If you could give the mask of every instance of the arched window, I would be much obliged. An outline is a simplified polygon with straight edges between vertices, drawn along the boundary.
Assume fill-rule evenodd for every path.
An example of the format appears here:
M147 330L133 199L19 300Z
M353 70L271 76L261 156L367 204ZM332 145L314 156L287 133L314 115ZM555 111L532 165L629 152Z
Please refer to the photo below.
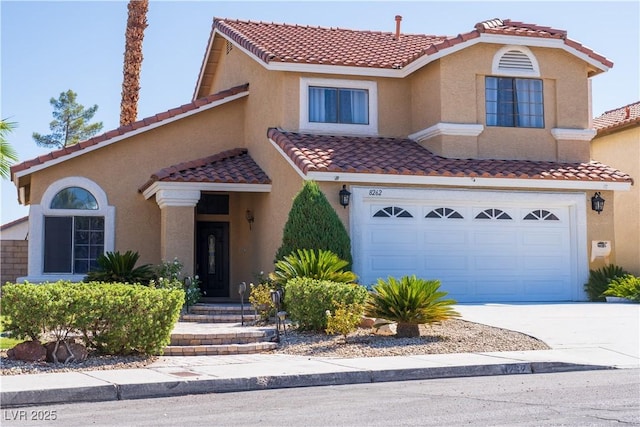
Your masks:
M39 205L33 204L30 210L30 236L34 236L29 246L29 280L57 280L62 278L69 280L81 280L87 272L94 268L98 257L105 252L114 250L115 216L115 208L108 205L106 194L98 184L84 177L68 177L52 183L43 194ZM36 236L41 236L37 241Z
M77 187L69 187L62 190L56 194L51 202L50 209L67 209L90 210L98 210L98 204L94 196L88 191L83 188Z

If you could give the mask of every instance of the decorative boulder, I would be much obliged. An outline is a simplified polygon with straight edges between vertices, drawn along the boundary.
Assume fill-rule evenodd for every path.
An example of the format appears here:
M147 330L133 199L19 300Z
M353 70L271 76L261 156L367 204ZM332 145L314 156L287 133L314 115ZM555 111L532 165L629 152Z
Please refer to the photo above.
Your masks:
M46 360L49 362L59 363L80 362L85 361L88 356L88 351L84 345L70 341L59 341L57 351L56 350L56 341L45 343L46 353Z
M385 324L378 327L374 327L374 333L377 335L389 336L393 336L396 335L397 330L397 326L394 322L390 324Z
M374 318L363 316L359 325L360 328L367 328L365 329L371 328L374 326L375 320Z
M26 341L15 346L7 351L7 357L14 360L19 360L23 361L36 362L44 361L46 358L47 352L45 347L38 341Z

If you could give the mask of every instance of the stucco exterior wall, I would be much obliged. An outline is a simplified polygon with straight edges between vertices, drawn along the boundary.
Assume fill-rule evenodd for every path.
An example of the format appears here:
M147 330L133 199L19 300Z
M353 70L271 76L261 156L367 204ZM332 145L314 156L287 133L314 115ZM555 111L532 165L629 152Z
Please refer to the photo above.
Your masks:
M599 214L591 209L591 198L595 192L589 192L586 194L587 228L587 241L589 261L589 269L595 269L603 267L608 263L612 264L616 264L618 260L619 247L616 241L614 221L615 211L615 206L605 203L605 209ZM591 262L592 250L592 243L599 241L611 241L611 254L608 260L601 258L597 258ZM602 191L601 196L606 200L613 200L613 191Z
M614 206L614 221L615 227L614 246L617 250L616 263L636 275L640 275L640 159L640 127L636 127L595 138L591 145L593 159L611 166L630 174L635 181L630 191L618 191L608 198L605 195L605 211Z
M69 176L85 177L97 183L107 193L109 205L116 206L115 231L115 250L122 252L131 250L140 252L140 262L157 264L161 261L160 242L160 210L154 198L147 200L137 190L156 172L171 165L200 158L243 145L243 108L244 98L140 134L71 159L59 165L47 168L33 175L31 181L31 199L34 204L39 202L44 192L51 183Z

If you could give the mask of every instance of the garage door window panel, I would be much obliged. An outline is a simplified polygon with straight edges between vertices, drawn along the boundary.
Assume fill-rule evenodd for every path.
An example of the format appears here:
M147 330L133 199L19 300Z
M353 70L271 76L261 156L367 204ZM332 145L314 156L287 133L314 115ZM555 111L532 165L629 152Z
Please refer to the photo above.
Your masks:
M476 215L475 219L501 220L512 220L512 217L506 212L499 209L486 209Z
M522 220L533 220L554 221L559 221L559 218L554 214L548 210L538 209L539 210L534 210L528 213Z
M395 206L386 207L381 209L374 213L373 217L380 218L389 218L393 217L400 218L413 218L412 214L403 208Z
M453 209L449 208L438 208L429 212L425 217L429 219L465 219L460 213Z

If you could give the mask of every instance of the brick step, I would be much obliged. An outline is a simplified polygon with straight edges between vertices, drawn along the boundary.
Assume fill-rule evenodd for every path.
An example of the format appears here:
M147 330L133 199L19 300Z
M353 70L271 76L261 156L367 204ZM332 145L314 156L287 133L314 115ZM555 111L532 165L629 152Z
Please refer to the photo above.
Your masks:
M175 333L171 335L171 346L189 346L212 345L243 344L262 342L271 342L275 334L275 330L254 330L256 331L223 332L201 333Z
M242 312L242 308L240 304L206 304L200 303L189 307L189 313L194 314L206 314L210 315L225 314L236 314L240 315ZM245 315L254 312L253 307L248 303L244 305L244 311Z
M236 344L214 345L177 346L173 346L173 345L165 347L164 354L166 356L194 356L217 355L249 354L253 354L272 350L277 348L277 343L271 342L256 342L258 343Z
M181 317L181 321L188 322L211 323L241 323L242 319L241 314L182 314ZM259 316L255 315L252 311L244 314L244 322L252 322L259 319Z

